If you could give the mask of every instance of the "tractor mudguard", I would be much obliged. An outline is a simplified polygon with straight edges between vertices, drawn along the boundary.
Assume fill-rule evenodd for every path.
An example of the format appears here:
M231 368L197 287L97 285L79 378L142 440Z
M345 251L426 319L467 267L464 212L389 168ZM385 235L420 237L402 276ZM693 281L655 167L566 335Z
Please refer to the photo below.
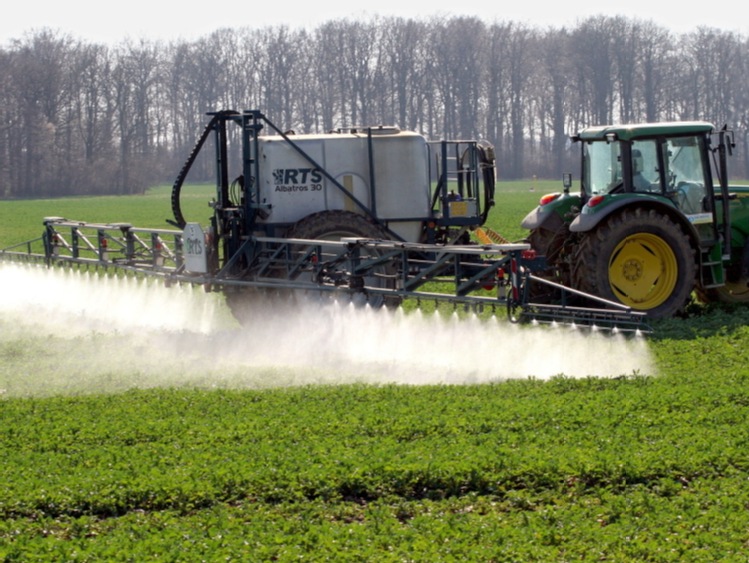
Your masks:
M576 207L579 209L581 203L581 199L579 195L572 195L564 193L553 193L545 195L541 199L539 205L525 216L521 223L521 227L529 230L533 230L543 227L550 228L553 224L555 232L558 226L568 222L573 214L577 212L571 208Z
M674 205L665 202L663 197L655 197L649 194L627 193L629 194L611 194L603 196L595 196L589 199L580 212L570 224L568 229L572 232L586 232L592 230L603 220L616 211L628 206L637 205L646 205L660 210L669 215L679 214Z

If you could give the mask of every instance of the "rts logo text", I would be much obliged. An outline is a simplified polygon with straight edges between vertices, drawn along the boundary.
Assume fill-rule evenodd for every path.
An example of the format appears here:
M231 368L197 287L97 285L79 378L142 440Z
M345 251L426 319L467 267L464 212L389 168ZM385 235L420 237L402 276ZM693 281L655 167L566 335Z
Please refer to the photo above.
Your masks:
M323 175L320 170L316 168L302 168L296 169L291 168L287 169L276 169L273 171L274 183L277 185L285 185L289 186L294 185L321 184Z
M317 192L322 191L322 174L319 169L305 168L294 169L293 167L288 169L274 169L273 174L276 192L286 192L290 193L307 192Z

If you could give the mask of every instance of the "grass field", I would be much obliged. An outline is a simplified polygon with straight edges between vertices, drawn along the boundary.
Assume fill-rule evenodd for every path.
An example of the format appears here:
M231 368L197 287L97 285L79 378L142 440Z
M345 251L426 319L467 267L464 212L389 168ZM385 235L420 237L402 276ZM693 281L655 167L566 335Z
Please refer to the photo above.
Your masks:
M0 207L6 220L0 221L0 249L41 235L43 217L63 217L67 219L102 223L113 222L126 222L140 227L171 228L166 219L173 219L170 200L171 186L164 185L150 189L144 195L128 196L106 196L98 197L0 201ZM488 225L513 240L522 238L525 234L519 225L519 219L536 205L541 194L561 190L561 182L537 180L539 181L499 182L497 190L497 204L492 211ZM186 185L182 191L182 207L185 218L207 224L211 211L207 203L215 196L215 188L211 185Z
M500 324L475 328L462 323L419 324L413 348L434 355L454 345L453 359L472 368L426 363L429 376L390 384L387 369L407 375L419 365L391 365L375 379L366 376L376 363L318 363L323 345L354 346L365 338L384 339L375 326L357 326L361 339L310 321L270 342L219 325L183 334L179 313L167 311L174 324L162 327L166 309L153 302L153 289L113 286L101 306L154 322L132 325L81 313L73 285L59 282L65 307L18 311L19 294L32 289L13 286L0 268L0 455L3 459L0 492L0 561L571 561L745 561L749 540L749 312L694 304L686 317L656 322L654 335L638 342L534 329L508 333ZM141 197L0 202L0 248L39 235L44 215L92 221L126 221L143 227L164 227L169 211L168 188L158 188ZM524 236L518 222L544 192L558 189L558 184L502 184L491 227L513 240ZM549 353L561 342L567 355L580 354L586 371L541 377L522 361ZM604 357L647 355L646 369L605 374ZM208 216L208 190L196 187L189 193L188 216ZM209 307L205 295L186 293L170 305ZM290 370L260 361L265 348L280 350ZM445 345L437 328L467 341ZM453 370L466 377L440 380L439 373ZM274 330L270 320L256 330ZM304 346L318 328L321 336Z

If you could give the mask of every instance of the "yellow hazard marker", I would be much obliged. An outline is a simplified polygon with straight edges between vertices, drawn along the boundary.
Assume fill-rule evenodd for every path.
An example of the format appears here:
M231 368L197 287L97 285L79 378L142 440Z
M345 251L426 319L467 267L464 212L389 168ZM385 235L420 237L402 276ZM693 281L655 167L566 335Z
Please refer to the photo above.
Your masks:
M511 244L511 242L502 236L491 229L486 227L481 227L474 230L477 237L482 244Z

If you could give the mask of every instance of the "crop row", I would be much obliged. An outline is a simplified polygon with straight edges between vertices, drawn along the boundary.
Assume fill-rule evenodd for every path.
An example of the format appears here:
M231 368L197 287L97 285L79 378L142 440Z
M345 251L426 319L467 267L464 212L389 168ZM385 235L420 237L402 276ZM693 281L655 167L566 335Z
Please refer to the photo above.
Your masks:
M639 376L609 380L557 380L547 383L529 381L470 387L323 387L273 391L135 391L113 396L3 401L0 416L0 452L6 462L0 512L3 517L78 515L119 516L133 510L191 509L248 498L270 503L314 500L363 502L396 495L406 500L439 499L470 494L501 496L510 490L537 491L624 487L670 480L684 483L700 477L720 477L747 469L744 448L748 437L745 393L748 377L738 374L722 385L669 388L662 380Z

